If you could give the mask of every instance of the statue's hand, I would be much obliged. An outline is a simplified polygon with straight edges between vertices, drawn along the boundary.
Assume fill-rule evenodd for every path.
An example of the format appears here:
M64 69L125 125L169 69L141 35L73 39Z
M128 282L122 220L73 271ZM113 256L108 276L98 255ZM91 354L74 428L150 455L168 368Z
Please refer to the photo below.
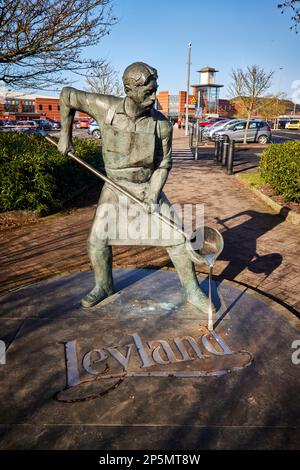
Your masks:
M61 136L58 143L58 149L63 155L67 155L68 152L74 152L74 149L70 140L69 139L62 136Z
M152 213L158 210L158 196L153 194L149 194L145 197L144 202L147 207L148 213Z

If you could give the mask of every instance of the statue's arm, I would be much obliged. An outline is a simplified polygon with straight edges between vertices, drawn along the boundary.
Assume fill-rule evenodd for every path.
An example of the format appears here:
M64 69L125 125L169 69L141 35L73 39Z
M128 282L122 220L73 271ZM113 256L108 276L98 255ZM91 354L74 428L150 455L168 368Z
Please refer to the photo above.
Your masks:
M103 119L107 108L104 96L99 94L81 91L71 87L64 87L60 95L61 130L58 148L63 154L73 150L72 145L72 129L75 113L77 111L83 112L89 115L98 121Z
M160 129L162 148L162 158L157 168L153 173L150 180L150 185L147 197L146 196L145 202L149 205L156 204L159 200L161 192L165 184L168 177L169 172L172 166L172 134L173 128L171 124L167 120L160 123Z

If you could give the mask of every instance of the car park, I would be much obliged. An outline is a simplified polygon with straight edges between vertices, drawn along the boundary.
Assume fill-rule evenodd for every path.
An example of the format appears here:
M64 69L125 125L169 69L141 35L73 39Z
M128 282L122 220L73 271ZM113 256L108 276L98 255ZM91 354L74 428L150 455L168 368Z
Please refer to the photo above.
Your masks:
M89 129L88 130L88 134L93 136L99 139L101 138L101 130L99 125L96 120L92 120L90 123Z
M251 120L249 124L248 132L247 137L247 142L257 142L261 144L265 144L271 141L272 137L271 129L267 122L259 120ZM223 137L227 136L231 140L238 142L243 142L244 140L245 133L247 121L245 120L230 125L226 128L221 129L215 133L215 137Z

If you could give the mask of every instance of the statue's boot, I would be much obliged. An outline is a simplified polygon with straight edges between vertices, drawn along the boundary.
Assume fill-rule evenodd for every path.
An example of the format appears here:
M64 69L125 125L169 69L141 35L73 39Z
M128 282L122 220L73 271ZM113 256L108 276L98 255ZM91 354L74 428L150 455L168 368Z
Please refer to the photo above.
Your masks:
M95 282L95 286L81 301L82 307L87 308L92 307L114 293L113 287L112 268L112 251L111 246L103 245L96 245L89 243L88 248L90 259L94 270Z
M185 245L175 245L177 246L167 247L168 253L176 269L181 283L184 290L186 301L190 303L204 313L208 313L210 304L209 300L205 293L201 289L199 285L195 270L194 264L189 257L186 249ZM212 311L215 312L216 311L214 306L212 303Z

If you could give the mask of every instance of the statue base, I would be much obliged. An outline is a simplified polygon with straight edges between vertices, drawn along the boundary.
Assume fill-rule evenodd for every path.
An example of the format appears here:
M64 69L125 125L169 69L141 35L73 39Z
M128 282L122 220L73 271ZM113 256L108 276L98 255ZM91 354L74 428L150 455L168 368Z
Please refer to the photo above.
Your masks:
M7 344L6 364L0 365L1 440L0 449L230 449L251 449L300 448L299 420L300 365L291 343L300 338L300 322L293 314L275 302L233 282L213 282L213 300L217 310L214 316L214 332L207 331L207 316L183 301L183 295L176 271L133 269L114 269L116 293L91 309L80 308L80 300L93 285L93 273L81 273L40 282L0 298L1 314L1 338ZM208 289L207 280L199 278L203 291Z

